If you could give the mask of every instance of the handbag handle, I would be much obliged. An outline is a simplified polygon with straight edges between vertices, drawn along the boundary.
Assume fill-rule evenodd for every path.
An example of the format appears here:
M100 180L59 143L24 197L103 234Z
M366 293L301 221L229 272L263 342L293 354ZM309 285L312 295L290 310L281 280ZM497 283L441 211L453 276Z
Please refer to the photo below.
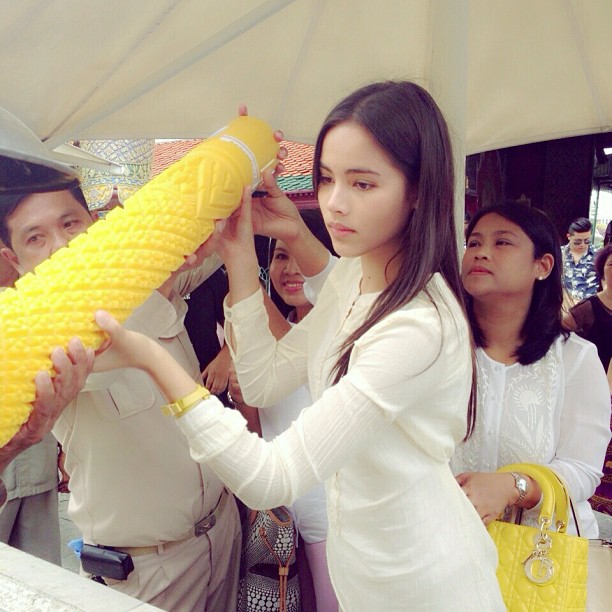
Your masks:
M559 476L552 469L534 463L533 467L539 470L548 478L552 485L555 493L555 522L556 530L561 533L565 533L569 522L569 508L571 504L571 500L566 486Z
M568 515L569 497L567 491L560 480L554 472L548 468L542 465L526 463L517 463L508 465L498 469L497 472L503 473L510 472L517 472L526 474L536 481L542 491L542 502L539 519L540 525L544 519L547 526L552 525L552 518L554 513L557 532L565 533L568 522Z
M576 530L578 536L581 537L580 523L576 514L573 501L569 492L569 489L563 478L551 469L535 464L533 465L550 473L555 493L558 507L559 505L559 499L563 500L563 504L571 509L572 514ZM563 526L563 520L557 519L557 531L565 533L568 524L567 520ZM560 511L562 517L565 517L567 511L567 519L569 519L569 511L564 509L565 508L562 504Z

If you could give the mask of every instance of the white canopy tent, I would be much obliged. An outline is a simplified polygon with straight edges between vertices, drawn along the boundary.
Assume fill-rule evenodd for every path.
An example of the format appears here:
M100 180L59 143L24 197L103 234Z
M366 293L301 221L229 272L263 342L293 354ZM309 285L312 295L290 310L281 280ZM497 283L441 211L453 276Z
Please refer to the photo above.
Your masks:
M0 0L0 104L30 126L53 149L71 139L186 138L207 137L235 114L238 103L246 101L252 114L262 117L292 140L312 143L326 114L339 99L362 84L381 79L411 79L428 88L443 109L456 141L458 216L462 216L463 188L461 167L464 155L519 144L612 130L612 54L610 50L611 0L335 0Z
M0 0L0 104L35 130L52 148L72 138L205 137L233 115L239 101L248 103L252 113L267 119L293 140L312 142L327 111L344 95L363 83L384 78L410 78L424 85L440 103L467 153L543 140L612 129L612 54L609 49L612 3L608 0L323 0L19 0Z

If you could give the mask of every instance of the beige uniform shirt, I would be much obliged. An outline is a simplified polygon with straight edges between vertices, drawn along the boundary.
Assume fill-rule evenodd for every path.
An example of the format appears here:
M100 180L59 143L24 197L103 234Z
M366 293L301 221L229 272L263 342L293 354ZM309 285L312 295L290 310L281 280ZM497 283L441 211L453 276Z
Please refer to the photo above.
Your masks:
M32 446L21 453L12 461L0 475L7 489L8 500L27 497L48 491L55 488L58 482L57 459L57 442L52 435L48 434L42 441Z
M214 507L223 487L212 471L190 459L188 444L172 418L162 415L160 407L167 402L151 379L140 370L124 369L89 376L85 389L63 413L53 431L66 453L66 468L70 476L71 497L67 513L81 531L86 542L114 546L145 546L182 539L193 532L193 525ZM194 272L179 276L169 300L156 291L126 322L126 327L139 331L155 339L171 353L196 380L200 381L199 365L183 324L187 306L181 297L204 280L220 265L215 257Z

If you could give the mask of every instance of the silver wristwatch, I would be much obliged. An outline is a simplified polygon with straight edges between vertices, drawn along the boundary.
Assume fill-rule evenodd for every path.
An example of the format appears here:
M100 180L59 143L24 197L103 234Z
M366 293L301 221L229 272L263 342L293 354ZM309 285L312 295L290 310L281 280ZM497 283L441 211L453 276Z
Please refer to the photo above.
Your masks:
M526 496L529 488L529 484L527 479L523 476L515 472L511 472L511 474L514 478L515 482L515 486L519 493L519 496L514 505L518 505Z

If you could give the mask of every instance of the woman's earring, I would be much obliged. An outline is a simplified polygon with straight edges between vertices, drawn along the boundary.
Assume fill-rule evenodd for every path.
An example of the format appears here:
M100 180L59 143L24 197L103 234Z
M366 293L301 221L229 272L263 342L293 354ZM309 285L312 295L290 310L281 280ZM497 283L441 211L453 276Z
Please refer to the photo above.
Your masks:
M539 276L538 279L540 281L544 280L544 277L543 276Z

